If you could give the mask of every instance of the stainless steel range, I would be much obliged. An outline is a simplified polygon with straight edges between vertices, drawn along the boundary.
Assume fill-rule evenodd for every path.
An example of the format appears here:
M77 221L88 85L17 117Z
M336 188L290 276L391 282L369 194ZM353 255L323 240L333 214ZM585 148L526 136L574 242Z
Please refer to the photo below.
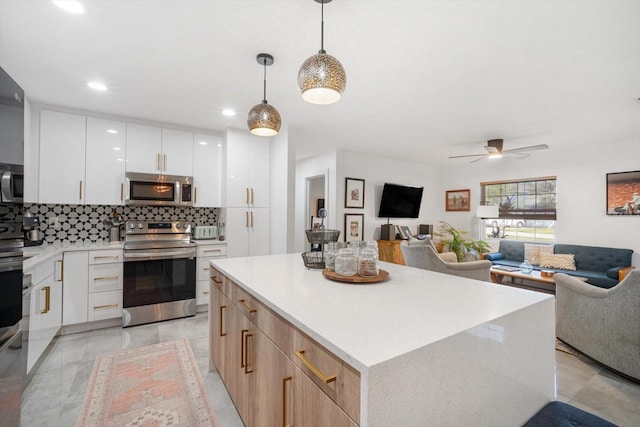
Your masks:
M148 221L126 221L126 228L124 250L123 317L123 327L195 315L196 311L196 245L190 241L191 224L184 222Z

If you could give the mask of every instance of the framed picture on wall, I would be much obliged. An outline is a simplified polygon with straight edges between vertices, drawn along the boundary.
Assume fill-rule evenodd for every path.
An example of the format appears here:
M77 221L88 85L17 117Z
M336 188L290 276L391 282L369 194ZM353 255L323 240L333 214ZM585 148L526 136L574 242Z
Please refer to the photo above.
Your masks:
M607 215L640 215L640 171L633 171L629 172L607 173Z
M345 208L364 208L364 198L365 180L363 179L349 178L345 178Z
M358 241L363 241L364 219L364 214L345 214L345 230L344 234L345 238L345 242Z
M456 190L446 191L445 201L446 211L470 211L470 189L465 189L463 190Z

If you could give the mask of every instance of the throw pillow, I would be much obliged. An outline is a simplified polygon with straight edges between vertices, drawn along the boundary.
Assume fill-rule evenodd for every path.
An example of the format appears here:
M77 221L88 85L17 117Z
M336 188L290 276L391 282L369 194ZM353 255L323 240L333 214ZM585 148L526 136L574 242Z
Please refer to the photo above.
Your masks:
M541 254L540 267L547 268L553 268L567 270L576 270L575 261L575 254Z
M524 259L528 260L532 265L540 265L541 255L544 254L553 254L553 245L543 244L530 244L524 243Z

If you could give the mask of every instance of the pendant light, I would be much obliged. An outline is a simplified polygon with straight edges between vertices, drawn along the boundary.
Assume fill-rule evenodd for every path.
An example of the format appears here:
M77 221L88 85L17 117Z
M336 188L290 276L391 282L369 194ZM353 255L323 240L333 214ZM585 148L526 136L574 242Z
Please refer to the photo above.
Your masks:
M298 84L302 92L302 96L305 101L315 104L330 104L340 100L346 85L346 75L344 69L339 61L335 57L328 55L324 49L324 30L323 7L325 3L329 3L332 0L314 0L321 4L321 48L317 54L310 57L303 63L298 73Z
M279 113L276 108L268 104L266 98L266 67L274 64L274 59L272 55L264 53L257 54L257 62L264 66L263 102L256 105L248 112L247 124L249 129L252 134L260 136L272 136L277 135L281 125L281 118Z

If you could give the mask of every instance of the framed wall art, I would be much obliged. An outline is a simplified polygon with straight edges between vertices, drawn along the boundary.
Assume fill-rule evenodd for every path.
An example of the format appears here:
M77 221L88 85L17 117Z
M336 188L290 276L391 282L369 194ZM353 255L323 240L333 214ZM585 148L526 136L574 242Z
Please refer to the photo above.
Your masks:
M607 204L606 211L607 215L640 215L640 171L630 171L632 172L607 173Z
M446 211L470 211L470 189L465 189L463 190L456 190L446 191L445 201Z
M345 208L364 208L364 199L365 181L364 179L350 178L345 178Z
M345 214L345 230L344 234L345 238L345 242L358 241L363 241L364 219L364 214Z

